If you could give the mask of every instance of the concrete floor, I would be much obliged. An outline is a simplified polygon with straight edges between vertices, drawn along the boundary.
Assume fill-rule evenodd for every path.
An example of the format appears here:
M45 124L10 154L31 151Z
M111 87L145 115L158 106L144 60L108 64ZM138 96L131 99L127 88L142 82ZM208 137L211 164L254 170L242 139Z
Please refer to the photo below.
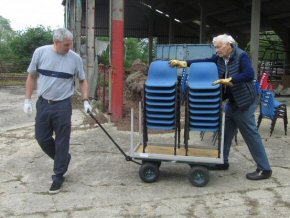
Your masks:
M34 138L34 115L29 118L23 113L24 89L15 87L0 88L0 205L0 217L212 217L290 217L290 143L289 136L285 136L281 119L277 123L273 136L269 137L270 120L263 120L260 128L260 132L272 165L273 173L271 179L260 181L250 181L245 178L246 173L255 170L255 165L244 142L239 133L238 138L238 144L232 147L230 158L230 168L226 171L210 171L210 180L206 187L199 188L191 185L187 177L190 168L187 164L162 163L160 170L160 176L157 182L150 184L141 181L138 174L139 166L131 162L127 162L100 128L87 128L81 124L85 115L79 110L74 110L72 119L73 127L71 139L71 150L72 158L69 171L60 193L55 195L50 195L46 192L50 188L53 163L40 149ZM130 133L117 131L113 125L105 124L106 128L123 149L127 152L130 146ZM152 136L153 139L165 141L172 139L170 134ZM279 101L283 101L289 105L289 98L278 98Z

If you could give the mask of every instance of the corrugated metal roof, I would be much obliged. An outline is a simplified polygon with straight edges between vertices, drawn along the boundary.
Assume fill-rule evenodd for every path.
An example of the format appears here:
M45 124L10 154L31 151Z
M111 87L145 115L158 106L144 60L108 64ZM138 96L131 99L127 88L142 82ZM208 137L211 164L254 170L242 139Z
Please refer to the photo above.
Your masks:
M170 15L174 20L174 35L172 43L197 43L199 38L200 6L201 0L124 0L125 6L124 21L125 19L125 36L143 38L148 37L149 33L150 21L152 24L152 35L164 43L168 42L169 28L169 21ZM251 4L252 0L204 0L203 3L207 16L206 21L206 26L207 39L211 40L212 36L221 33L229 33L238 39L248 41L250 36L251 22ZM275 30L283 40L289 40L290 28L290 0L261 0L261 31L270 30ZM96 36L108 36L109 20L109 0L95 0L96 6ZM63 0L63 4L67 1ZM85 6L85 1L82 2Z

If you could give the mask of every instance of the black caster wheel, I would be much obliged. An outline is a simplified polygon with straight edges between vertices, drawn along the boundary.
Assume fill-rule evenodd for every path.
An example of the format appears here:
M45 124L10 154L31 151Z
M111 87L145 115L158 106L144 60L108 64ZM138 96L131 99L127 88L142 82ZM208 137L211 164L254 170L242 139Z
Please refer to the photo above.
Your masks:
M139 175L142 181L146 182L147 183L151 183L156 182L159 176L159 170L158 165L152 162L144 162L140 167L139 171Z
M200 166L195 166L191 168L189 174L189 179L192 184L193 185L197 187L204 187L209 181L209 172L207 168Z

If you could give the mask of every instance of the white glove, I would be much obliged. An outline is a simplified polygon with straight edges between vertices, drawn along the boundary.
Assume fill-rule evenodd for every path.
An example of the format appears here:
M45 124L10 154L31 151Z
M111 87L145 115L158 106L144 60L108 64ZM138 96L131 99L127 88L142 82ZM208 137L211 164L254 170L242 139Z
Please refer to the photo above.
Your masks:
M32 110L33 106L32 108L32 103L31 99L25 99L24 104L24 105L23 109L26 114L30 117L32 113Z
M92 108L89 102L87 101L89 100L85 100L84 103L84 108L85 112L88 112L86 113L91 112L92 112Z

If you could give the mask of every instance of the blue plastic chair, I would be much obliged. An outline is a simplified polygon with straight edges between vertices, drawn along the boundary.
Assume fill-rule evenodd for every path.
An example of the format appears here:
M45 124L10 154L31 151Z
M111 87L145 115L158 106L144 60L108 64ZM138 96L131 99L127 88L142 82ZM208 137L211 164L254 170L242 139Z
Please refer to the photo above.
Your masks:
M192 63L190 66L189 70L189 74L187 82L187 86L191 89L198 89L203 90L218 89L220 86L220 84L213 86L212 85L213 82L219 79L218 70L216 64L212 62L200 62L196 63Z
M148 77L145 83L145 87L172 87L176 85L177 83L178 78L177 75L177 68L173 68L169 66L168 61L162 61L158 60L160 61L155 61L151 63L149 69L148 73Z
M260 95L262 92L261 86L258 80L255 80L253 81L256 89L257 95Z
M176 97L175 94L176 93L171 94L165 93L146 93L145 96L146 99L151 100L166 101L174 101Z
M185 119L184 140L186 151L188 150L189 131L200 131L203 135L205 131L206 132L212 132L220 134L220 127L221 105L221 85L219 84L213 86L212 83L219 79L217 67L215 63L209 62L203 62L201 63L192 63L189 69L189 73L187 81L186 101L185 112Z
M175 130L174 137L174 154L176 154L176 149L177 141L178 139L178 147L180 142L180 93L181 95L180 86L180 79L178 76L177 68L171 68L167 61L163 61L159 60L151 63L149 68L147 80L145 81L144 88L143 119L143 152L145 152L148 140L148 129L169 130Z
M260 105L260 113L258 118L257 127L259 128L260 125L263 118L271 119L270 136L271 136L274 130L276 122L278 118L282 118L284 122L284 127L285 135L287 135L287 126L288 122L287 115L287 109L286 104L284 104L276 100L273 93L271 91L267 90L262 90L261 92Z

